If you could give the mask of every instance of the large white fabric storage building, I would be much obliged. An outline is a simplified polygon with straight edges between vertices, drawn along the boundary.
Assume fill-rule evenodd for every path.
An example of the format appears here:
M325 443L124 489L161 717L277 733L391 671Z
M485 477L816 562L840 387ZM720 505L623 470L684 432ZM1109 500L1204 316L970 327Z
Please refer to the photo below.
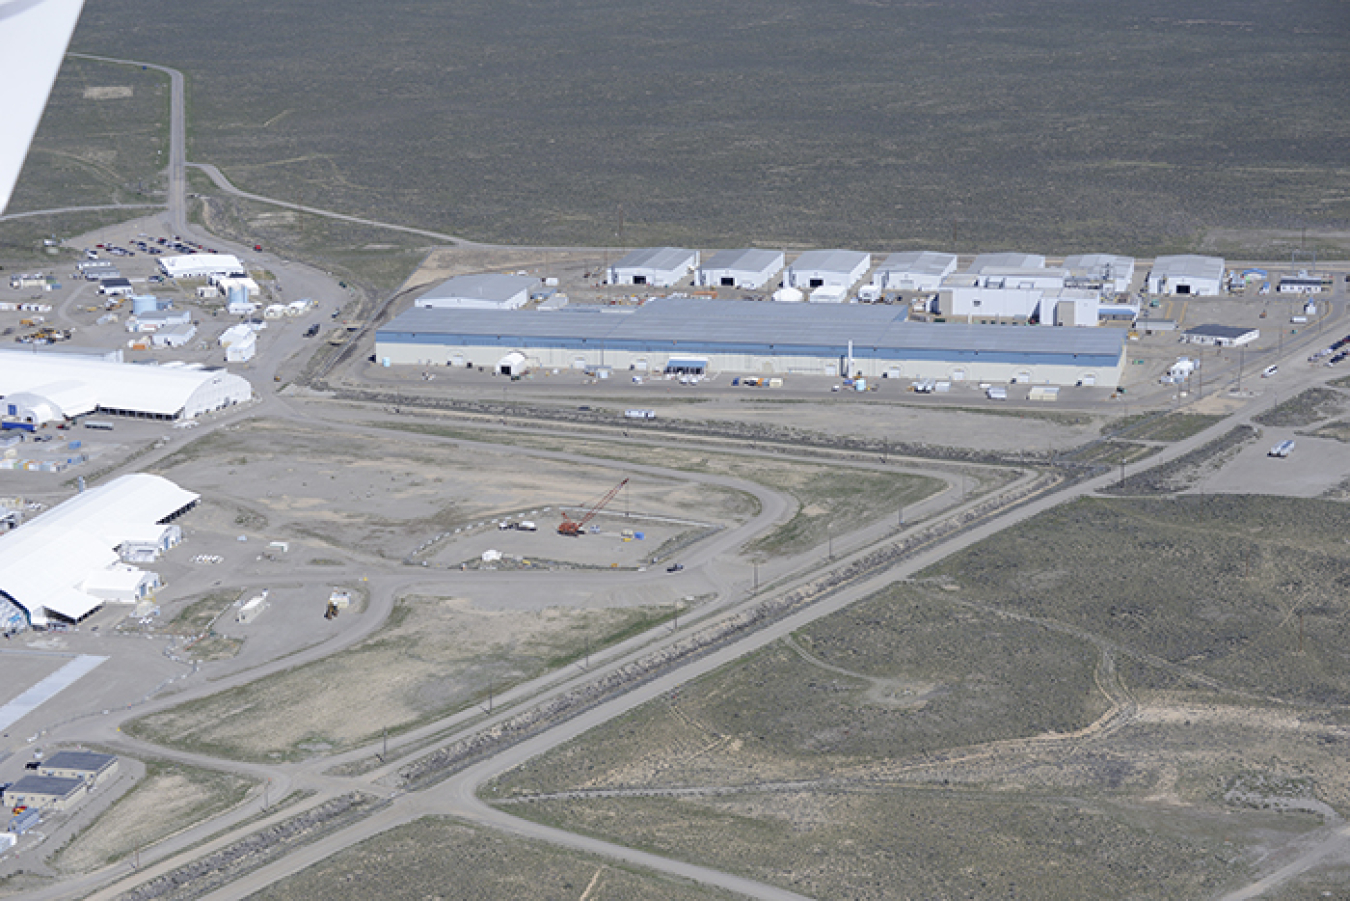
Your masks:
M978 255L964 274L965 280L981 287L1001 289L1036 289L1046 291L1055 291L1064 288L1068 272L1063 268L1046 268L1044 256L1016 253L991 253Z
M425 308L516 309L525 305L529 300L531 290L540 284L538 279L526 276L490 273L455 276L426 291L414 301L414 306Z
M785 256L784 252L760 249L721 250L699 268L696 279L698 285L706 287L730 287L748 289L762 288L784 266Z
M955 271L959 259L953 254L929 251L913 251L891 254L873 273L871 283L879 289L894 291L936 291L944 279Z
M182 541L181 529L172 521L196 504L200 497L155 474L131 474L77 495L0 538L0 598L23 610L33 625L81 621L109 601L136 602L154 591L161 584L156 574L123 564L123 550L133 550L146 560L146 547L162 552Z
M807 291L825 287L843 288L846 292L864 277L871 265L871 258L869 253L845 250L817 250L804 252L788 267L784 281L785 286Z
M71 418L93 412L166 420L191 419L201 414L247 401L252 397L251 385L241 377L224 371L116 363L15 351L0 351L0 411L6 416L39 424L52 419Z
M670 247L644 249L632 251L609 268L607 283L618 285L643 285L657 287L669 287L679 282L695 270L700 263L699 251Z
M1148 276L1147 284L1149 294L1160 294L1204 296L1219 296L1221 289L1225 262L1222 258L1196 255L1177 255L1157 257Z

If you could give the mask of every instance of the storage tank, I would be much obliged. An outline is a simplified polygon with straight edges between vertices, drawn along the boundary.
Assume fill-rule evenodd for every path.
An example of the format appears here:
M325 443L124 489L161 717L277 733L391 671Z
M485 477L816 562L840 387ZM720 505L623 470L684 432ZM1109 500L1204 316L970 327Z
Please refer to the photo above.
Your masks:
M150 312L154 312L159 309L158 300L156 297L149 295L132 296L132 309L134 314L138 315Z
M232 284L229 289L228 296L228 303L233 304L243 304L248 302L247 289L242 285Z

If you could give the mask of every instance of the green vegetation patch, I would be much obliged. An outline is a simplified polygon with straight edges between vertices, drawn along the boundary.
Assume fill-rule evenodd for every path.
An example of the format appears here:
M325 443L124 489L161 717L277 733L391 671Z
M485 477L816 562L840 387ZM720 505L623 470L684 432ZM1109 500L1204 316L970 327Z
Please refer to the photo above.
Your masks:
M131 735L168 746L235 759L271 761L304 759L375 742L386 729L393 736L472 704L480 698L613 643L670 613L670 609L641 608L580 610L551 608L538 612L494 613L479 611L463 601L449 598L409 597L400 600L380 632L350 649L249 684L134 720L123 728Z
M1149 654L1235 689L1293 701L1350 704L1350 672L1340 651L1350 640L1350 547L1342 539L1350 528L1350 508L1334 502L1273 497L1220 495L1133 501L1083 499L1050 511L956 555L922 574L928 578L950 580L962 597L1076 626L1137 652ZM1134 676L1169 687L1175 674L1145 667Z
M1320 387L1311 388L1292 398L1254 417L1253 421L1269 427L1306 427L1338 414L1345 409L1347 402L1346 396L1338 391Z
M123 859L135 852L234 806L242 800L255 782L239 775L158 760L147 761L145 776L132 790L119 799L60 851L51 864L65 873L86 873Z
M605 859L470 826L455 820L428 817L384 832L249 896L255 901L307 901L318 897L337 901L378 898L390 901L425 901L436 898L509 898L518 901L549 901L581 898L590 901L721 901L739 897L709 887L639 870Z

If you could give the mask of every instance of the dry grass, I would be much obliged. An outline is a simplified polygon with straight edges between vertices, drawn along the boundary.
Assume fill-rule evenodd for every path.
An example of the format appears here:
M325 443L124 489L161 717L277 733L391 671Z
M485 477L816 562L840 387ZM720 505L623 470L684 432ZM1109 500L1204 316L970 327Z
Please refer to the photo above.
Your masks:
M472 703L492 689L498 690L578 655L587 645L594 649L669 611L638 608L618 610L547 609L541 612L488 613L454 598L410 597L400 601L382 631L348 651L263 679L236 691L229 691L135 720L125 727L130 734L176 748L246 760L295 760L351 748L378 740L384 728L394 735Z
M144 779L62 849L50 863L60 871L72 874L89 872L115 862L237 804L254 784L251 780L233 774L160 761L149 761Z

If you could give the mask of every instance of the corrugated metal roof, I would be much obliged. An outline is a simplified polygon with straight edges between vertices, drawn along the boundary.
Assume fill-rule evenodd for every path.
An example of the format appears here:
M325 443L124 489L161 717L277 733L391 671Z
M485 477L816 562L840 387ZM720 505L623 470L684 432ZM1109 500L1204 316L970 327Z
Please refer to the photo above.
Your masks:
M783 252L761 249L741 249L737 250L721 250L699 268L705 271L716 270L739 270L756 273L775 266L779 267L783 265L784 256Z
M1062 355L1119 355L1125 338L1120 330L919 323L907 322L904 307L859 304L819 305L717 300L706 298L668 298L651 301L629 313L609 316L570 309L551 312L412 309L378 331L377 340L446 337L473 344L473 337L520 338L523 343L620 347L625 344L678 346L681 352L715 351L719 346L736 345L763 348L768 352L788 348L843 350L851 339L855 345L905 352L990 352Z
M857 251L835 249L833 250L816 250L804 252L788 268L795 272L812 271L823 271L850 274L861 264L870 260L870 254Z
M973 274L979 274L992 269L1039 269L1045 266L1045 256L1010 252L980 254L976 257L966 272Z
M672 247L660 247L635 250L629 253L613 265L612 269L651 269L663 271L671 271L690 267L695 263L696 252L692 250Z
M1161 256L1155 259L1151 270L1154 277L1179 278L1204 278L1217 280L1222 278L1225 264L1223 258L1195 255L1177 255L1173 256Z
M954 254L929 251L912 251L892 254L878 267L878 272L904 272L922 275L941 276L947 274L955 265L957 258Z
M500 303L505 303L524 291L528 291L540 283L538 279L526 276L492 273L455 276L437 285L418 297L416 302L451 302L462 299Z

